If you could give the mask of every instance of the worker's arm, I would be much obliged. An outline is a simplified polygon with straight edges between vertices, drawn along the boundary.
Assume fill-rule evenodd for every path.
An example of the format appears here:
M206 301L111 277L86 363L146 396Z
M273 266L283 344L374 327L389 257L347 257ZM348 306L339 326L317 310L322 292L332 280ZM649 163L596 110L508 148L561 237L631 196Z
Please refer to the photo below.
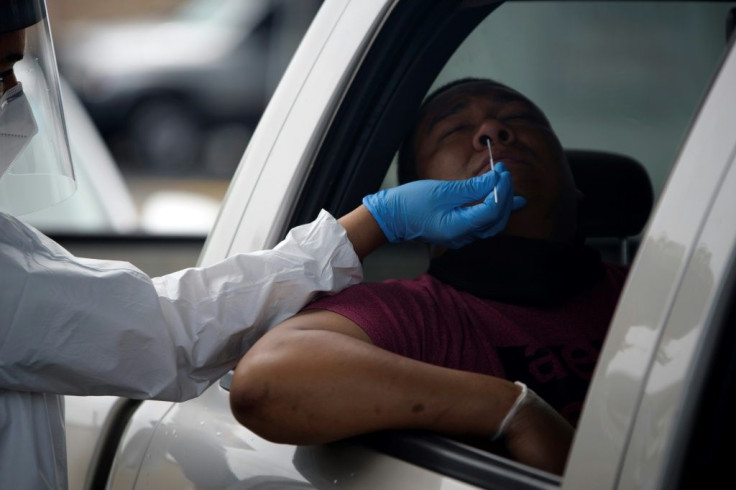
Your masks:
M197 395L232 368L248 347L272 326L295 314L319 292L334 292L361 281L363 274L355 251L363 257L386 240L386 235L363 206L344 218L341 226L325 211L311 224L295 227L273 250L236 254L206 267L190 268L152 279L129 263L75 257L52 240L13 217L0 214L0 389L76 395L111 395L181 401ZM391 240L416 238L453 240L462 237L469 240L504 218L494 206L457 209L454 203L490 193L497 176L490 176L454 182L421 181L384 192L372 200L379 210L375 215L385 225L391 225ZM454 201L426 199L427 188L451 196Z
M0 212L0 359L0 389L76 395L108 395L181 401L197 395L234 367L247 348L270 327L297 313L318 291L338 291L362 279L362 270L344 229L325 211L313 223L295 228L272 250L238 254L206 267L192 268L152 279L129 263L77 258L36 230Z
M519 387L508 381L490 376L439 367L403 357L374 346L360 327L342 316L322 310L312 310L300 314L284 322L260 339L238 364L231 388L231 403L234 415L241 423L267 439L282 443L303 444L323 443L359 434L386 429L425 429L449 435L489 438L495 434L520 393ZM524 403L505 429L504 439L511 454L520 461L553 472L562 472L572 436L572 427L537 397L533 403Z

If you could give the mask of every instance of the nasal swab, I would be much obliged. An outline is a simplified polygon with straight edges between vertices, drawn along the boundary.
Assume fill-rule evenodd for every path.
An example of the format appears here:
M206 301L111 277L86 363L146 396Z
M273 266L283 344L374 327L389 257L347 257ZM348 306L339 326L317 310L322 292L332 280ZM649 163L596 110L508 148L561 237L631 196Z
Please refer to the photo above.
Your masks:
M487 137L485 139L489 154L490 164L491 167L491 171L494 171L494 162L492 153L491 148L491 139ZM494 185L494 203L498 203L497 189Z

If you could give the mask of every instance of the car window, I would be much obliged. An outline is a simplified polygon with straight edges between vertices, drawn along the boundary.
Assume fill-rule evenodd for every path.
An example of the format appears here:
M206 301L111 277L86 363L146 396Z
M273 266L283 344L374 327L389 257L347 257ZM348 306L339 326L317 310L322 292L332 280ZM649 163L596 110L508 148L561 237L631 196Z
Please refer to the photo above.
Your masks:
M732 3L712 2L505 2L485 18L456 49L432 83L428 93L451 81L466 77L490 78L518 89L545 111L564 148L594 150L629 156L645 167L656 198L660 194L693 117L727 46L726 29ZM408 278L426 266L426 257L415 255L414 262L402 256L399 268L384 251L380 259L391 263L384 267L377 256L369 260L368 278L384 278L393 272ZM601 250L608 260L620 261L619 243L594 237L589 242ZM381 185L384 189L398 184L395 158ZM630 242L626 262L630 262L637 246L635 237Z
M648 170L656 195L660 192L693 116L726 47L726 21L731 5L722 3L572 2L510 2L502 5L477 27L450 59L434 83L434 87L463 76L489 77L516 88L540 106L550 120L564 147L604 150L629 155L643 164Z
M481 22L458 48L432 84L433 90L453 80L464 77L485 77L500 81L528 95L548 116L564 147L594 149L621 153L637 159L648 170L656 196L660 193L683 138L726 47L726 24L732 4L719 2L506 2ZM387 174L385 186L397 184L392 171Z

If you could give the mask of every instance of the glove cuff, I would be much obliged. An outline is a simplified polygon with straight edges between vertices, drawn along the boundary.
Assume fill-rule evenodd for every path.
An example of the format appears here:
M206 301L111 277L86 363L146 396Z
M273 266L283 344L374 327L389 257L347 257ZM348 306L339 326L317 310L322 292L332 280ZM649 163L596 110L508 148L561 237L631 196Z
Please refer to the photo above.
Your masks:
M519 381L516 381L515 384L521 387L521 391L517 398L504 418L501 423L496 433L491 440L495 442L496 441L501 438L506 427L516 414L518 411L521 405L526 398L529 390L525 384Z

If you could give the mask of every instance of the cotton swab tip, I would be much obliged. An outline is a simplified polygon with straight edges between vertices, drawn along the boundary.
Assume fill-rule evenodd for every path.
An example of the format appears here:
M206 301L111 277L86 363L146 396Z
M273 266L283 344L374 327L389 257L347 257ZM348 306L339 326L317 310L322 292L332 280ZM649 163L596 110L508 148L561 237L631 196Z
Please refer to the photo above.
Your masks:
M495 170L493 157L491 147L491 139L487 137L486 136L485 141L488 149L491 171ZM497 189L498 188L494 187L494 203L498 203Z

